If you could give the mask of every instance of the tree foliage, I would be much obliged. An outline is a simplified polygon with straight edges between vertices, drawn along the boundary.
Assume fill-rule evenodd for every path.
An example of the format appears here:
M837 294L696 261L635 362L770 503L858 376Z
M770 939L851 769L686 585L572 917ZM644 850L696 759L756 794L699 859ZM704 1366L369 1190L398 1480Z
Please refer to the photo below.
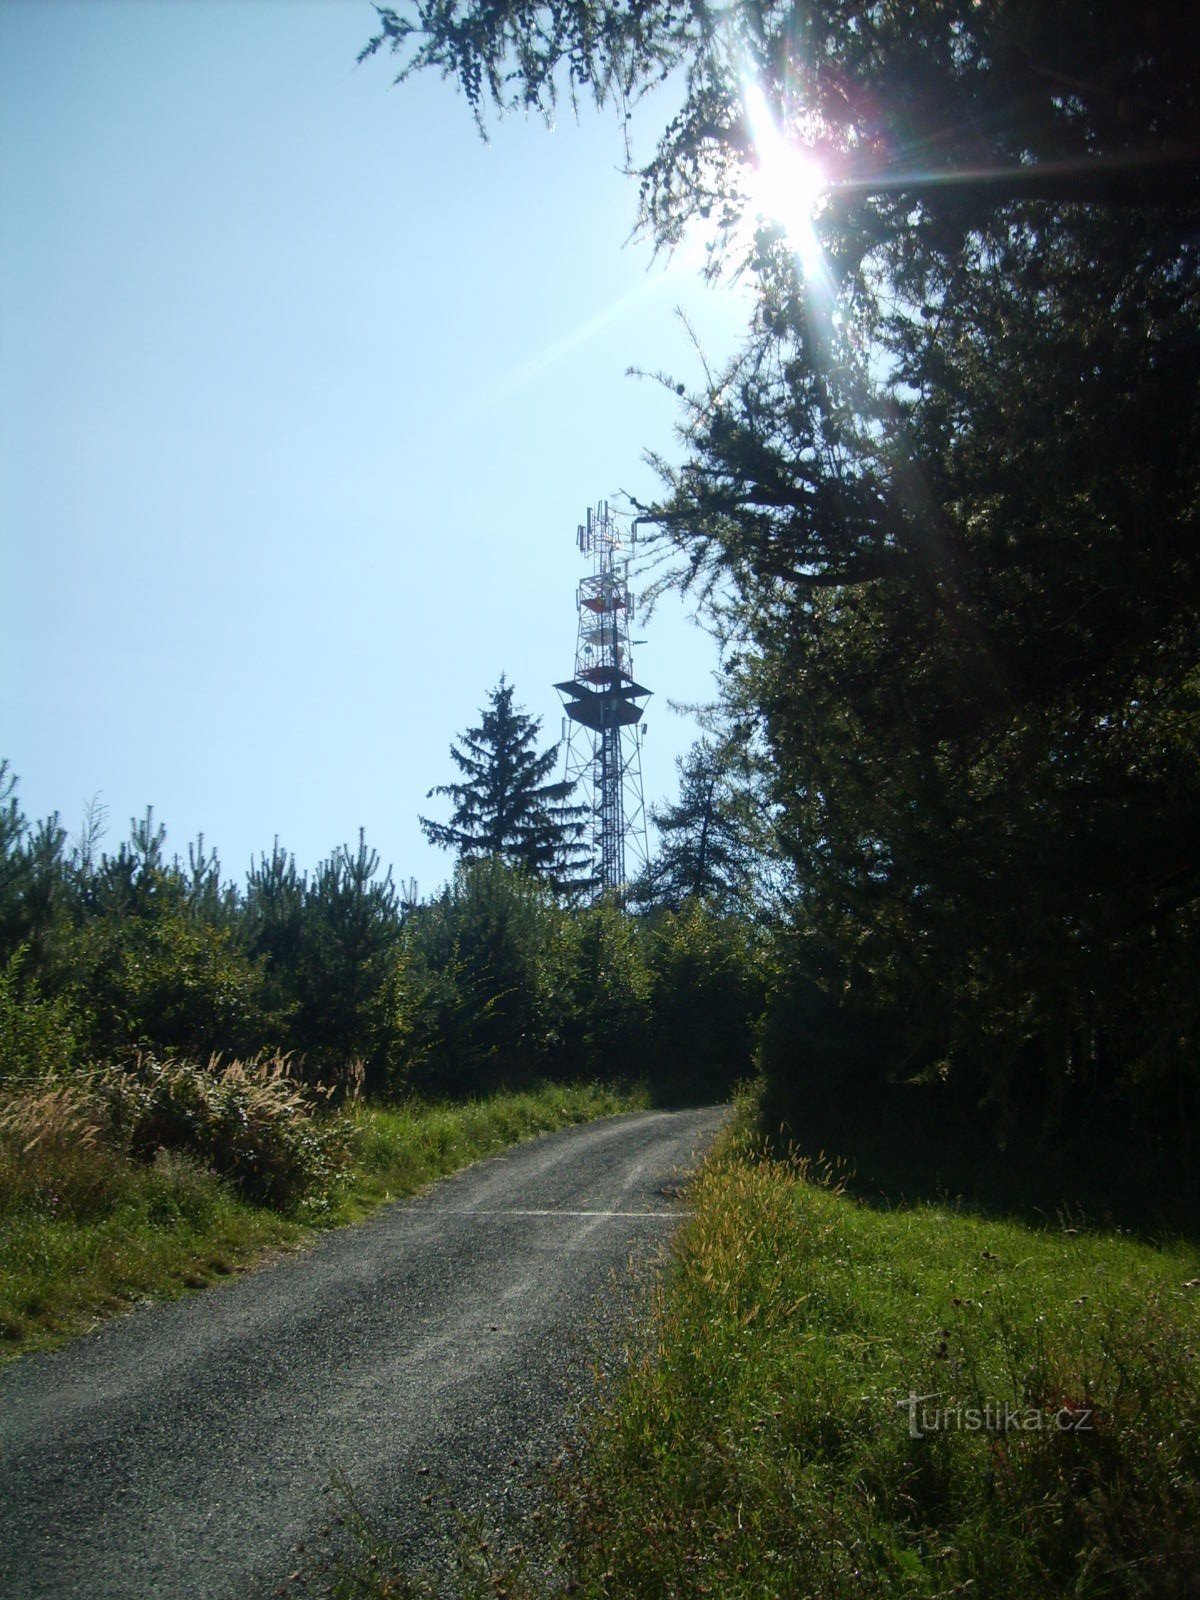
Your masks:
M461 744L451 744L450 755L463 777L462 781L434 787L428 795L446 795L455 807L449 825L421 817L421 827L431 843L456 850L460 861L499 859L562 887L576 874L583 851L578 842L583 830L582 809L569 804L573 783L545 781L557 763L557 746L538 754L535 743L542 724L513 705L513 687L503 678L489 694L489 707L481 711L481 722L461 736Z
M634 888L633 899L644 904L658 904L677 910L690 898L699 899L722 911L752 908L760 855L751 813L755 797L736 781L730 748L707 738L695 743L685 758L678 758L679 799L671 804L651 808L651 817L658 831L658 849L641 881Z
M745 917L724 914L700 900L691 899L679 911L661 910L652 915L646 932L649 964L655 978L652 1029L656 1069L665 1085L714 1100L726 1097L739 1079L745 1078L754 1055L757 1024L764 1006L768 956L763 941Z
M219 859L197 840L185 860L167 854L165 828L147 811L113 852L101 851L96 830L69 851L56 820L32 827L19 810L14 779L8 786L1 843L9 893L0 941L0 1080L71 1080L78 1069L105 1067L110 1085L124 1085L146 1113L145 1151L182 1141L208 1161L243 1108L243 1066L222 1074L210 1056L260 1063L250 1076L275 1081L285 1100L300 1080L361 1085L370 1094L470 1093L547 1078L638 1078L682 1096L713 1092L698 1064L725 1052L727 1080L744 1073L760 990L736 960L711 960L709 923L680 924L633 917L614 905L571 906L551 884L492 854L458 864L451 883L425 901L402 898L365 837L334 851L310 874L277 842L253 864L243 887L222 881ZM20 865L46 836L58 843L41 865L53 918L39 923L37 949L29 940L30 917ZM749 958L728 918L724 944ZM183 1140L192 1112L201 1120Z
M501 111L534 109L549 117L557 105L563 78L573 104L580 92L600 102L612 96L622 100L640 95L646 85L669 73L691 31L692 19L705 8L656 0L627 8L571 3L496 4L494 0L420 0L404 7L377 7L380 27L360 53L359 61L385 51L399 58L399 82L426 68L456 80L481 127L488 104Z
M1083 27L1061 32L1062 8L1004 6L987 15L931 8L915 30L881 7L837 35L841 91L865 92L872 62L878 103L901 107L927 167L1063 164L1076 174L1054 194L983 184L835 197L823 230L831 285L799 284L780 239L759 240L763 291L752 343L722 392L692 396L691 458L670 477L664 524L694 571L735 575L746 639L737 684L764 719L789 847L803 888L801 915L839 957L833 993L857 985L871 1011L886 997L897 1020L887 1064L897 1073L964 1074L1005 1125L1036 1113L1045 1129L1122 1105L1161 1129L1164 1097L1174 1097L1176 1128L1196 1117L1195 1008L1180 1000L1193 959L1200 860L1192 844L1200 793L1195 758L1199 568L1196 551L1198 296L1194 182L1139 184L1138 154L1194 139L1194 50L1176 58L1151 17L1115 7L1068 7ZM829 89L829 35L802 80ZM875 135L893 153L900 140L893 111ZM1119 181L1098 181L1096 163L1119 167ZM934 132L953 106L955 137Z

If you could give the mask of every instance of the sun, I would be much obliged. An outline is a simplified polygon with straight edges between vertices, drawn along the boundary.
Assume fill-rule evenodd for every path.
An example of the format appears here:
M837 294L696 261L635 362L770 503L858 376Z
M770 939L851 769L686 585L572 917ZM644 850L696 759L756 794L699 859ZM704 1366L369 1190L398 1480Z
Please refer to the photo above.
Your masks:
M818 162L811 155L789 143L776 125L761 87L752 83L744 87L743 98L754 151L754 162L745 171L743 182L749 207L767 220L779 225L806 268L816 263L821 253L813 219L829 187L829 179Z
M818 158L780 130L760 85L746 78L741 90L750 148L735 180L743 202L737 222L707 223L691 218L677 252L671 252L675 269L700 269L708 278L722 273L731 259L739 263L733 274L738 277L752 254L756 227L764 222L781 229L804 274L810 290L819 298L828 292L829 269L814 222L834 184Z

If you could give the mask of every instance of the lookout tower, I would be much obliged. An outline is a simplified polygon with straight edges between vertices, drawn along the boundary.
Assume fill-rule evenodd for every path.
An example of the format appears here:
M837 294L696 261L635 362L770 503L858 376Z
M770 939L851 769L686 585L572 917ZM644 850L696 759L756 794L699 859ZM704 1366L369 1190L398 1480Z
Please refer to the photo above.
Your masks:
M578 785L577 792L590 817L594 878L598 892L622 893L628 878L646 866L648 857L641 759L642 715L650 691L637 683L632 673L633 596L629 587L629 558L637 539L633 530L623 539L606 501L601 501L577 530L578 547L593 569L577 590L578 625L574 677L555 686L563 697L567 722L565 778Z

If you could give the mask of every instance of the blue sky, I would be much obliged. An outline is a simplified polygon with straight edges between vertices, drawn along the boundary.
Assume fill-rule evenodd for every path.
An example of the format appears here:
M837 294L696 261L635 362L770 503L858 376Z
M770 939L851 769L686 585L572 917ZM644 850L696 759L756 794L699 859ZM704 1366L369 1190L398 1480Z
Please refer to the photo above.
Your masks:
M695 379L699 363L674 308L684 308L714 358L734 347L746 300L628 241L637 206L615 114L497 123L486 146L452 85L430 78L393 90L390 63L354 64L375 12L357 0L1 0L0 28L0 749L18 774L27 815L59 810L72 831L92 794L109 807L111 847L149 802L179 850L202 829L234 878L276 837L309 867L363 826L385 861L428 893L452 864L422 840L416 814L445 815L425 791L453 776L447 749L504 671L551 743L561 730L555 682L572 668L579 559L573 533L590 501L654 490L643 450L674 451L675 402L657 385L625 376L631 364ZM645 756L647 799L674 793L673 761L697 733L666 701L709 698L716 647L673 603L642 628L637 677L652 688ZM646 149L658 119L651 111L639 134Z

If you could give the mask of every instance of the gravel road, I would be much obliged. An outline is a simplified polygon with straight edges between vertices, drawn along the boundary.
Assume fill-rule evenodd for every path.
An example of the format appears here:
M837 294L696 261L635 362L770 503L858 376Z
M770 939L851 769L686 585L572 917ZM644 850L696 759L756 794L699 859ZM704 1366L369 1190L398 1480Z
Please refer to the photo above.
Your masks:
M57 1351L33 1355L0 1372L0 1596L124 1600L244 1600L274 1594L288 1575L336 1545L329 1485L343 1474L363 1510L399 1533L413 1562L436 1561L447 1531L426 1502L444 1493L489 1525L527 1506L538 1463L558 1449L588 1374L597 1329L628 1305L629 1265L656 1259L680 1214L675 1186L720 1124L722 1109L628 1114L543 1137L470 1167L414 1200L386 1206L363 1225L323 1235L313 1248L174 1304L146 1306Z

